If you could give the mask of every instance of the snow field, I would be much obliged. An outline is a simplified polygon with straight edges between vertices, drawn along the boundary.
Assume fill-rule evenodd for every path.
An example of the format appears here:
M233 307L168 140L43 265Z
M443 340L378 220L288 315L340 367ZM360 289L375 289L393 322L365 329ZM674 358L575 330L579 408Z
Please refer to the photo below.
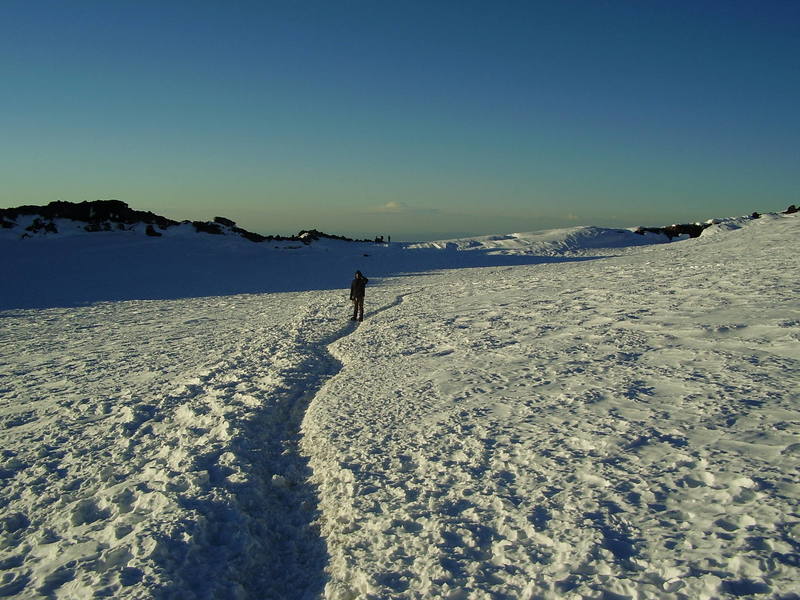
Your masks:
M0 311L0 598L430 598L702 599L746 597L787 600L800 597L799 414L800 319L796 217L766 216L716 225L696 240L652 246L603 248L592 228L542 236L514 235L453 242L446 250L393 248L371 254L344 246L301 249L300 270L243 246L212 264L195 265L188 278L213 290L307 285L315 263L327 287L337 277L335 266L355 262L370 278L365 323L351 324L344 290L105 303L73 308ZM148 246L150 253L166 252L166 271L181 263L180 248L207 257L211 246L193 239L188 246ZM75 238L74 244L113 248L112 259L125 251L114 238ZM40 284L15 292L20 302L50 302ZM56 301L83 301L81 286L54 291ZM151 272L146 286L157 298L174 294ZM65 252L61 281L84 277L84 270L71 272ZM132 283L111 288L123 298ZM153 240L133 240L137 252ZM225 280L224 261L235 259Z
M304 420L304 441L320 491L323 533L331 556L327 598L667 598L708 599L726 597L796 598L800 590L797 499L800 309L797 304L798 260L789 243L797 230L796 220L776 219L706 240L621 251L598 260L500 269L460 270L384 282L383 292L401 293L392 307L368 318L355 334L339 339L331 348L345 368L317 396ZM388 302L373 290L369 304Z

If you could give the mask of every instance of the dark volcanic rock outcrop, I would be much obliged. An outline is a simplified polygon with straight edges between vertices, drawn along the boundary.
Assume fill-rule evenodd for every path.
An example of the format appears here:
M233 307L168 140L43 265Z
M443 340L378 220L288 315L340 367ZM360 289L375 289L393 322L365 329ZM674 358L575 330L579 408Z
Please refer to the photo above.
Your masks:
M66 219L85 222L89 225L108 222L113 223L130 225L141 223L156 225L163 229L179 223L151 212L139 211L129 208L127 204L118 200L98 200L78 203L59 201L52 202L45 206L34 206L28 205L15 208L0 209L0 219L15 221L22 215L34 215L43 219ZM99 231L103 229L93 229Z
M222 217L218 216L214 218L214 222L232 228L236 226L236 223L233 221L224 217Z
M210 223L206 222L194 221L192 224L197 232L201 233L205 233L219 235L223 235L223 230L221 226L217 223Z
M328 239L352 242L352 241L369 242L373 240L356 240L343 236L329 234L313 229L311 230L303 230L298 233L296 237L301 240L315 241L321 239Z
M639 227L633 232L642 235L649 233L653 233L666 235L670 239L684 235L688 235L693 238L699 237L704 229L711 225L711 223L696 223L694 224L675 224L670 226L654 228L655 227Z
M148 211L140 211L132 209L124 202L117 200L97 200L78 203L56 201L44 206L27 205L14 208L0 209L0 228L11 229L22 226L17 222L20 217L34 217L24 221L29 224L21 233L21 237L59 233L55 219L64 219L76 222L78 226L88 232L105 232L119 230L132 230L138 225L146 225L145 234L151 237L162 237L162 232L179 225L192 225L197 233L220 235L238 235L252 242L281 241L299 242L307 244L320 239L330 239L346 241L356 241L342 236L326 234L315 229L302 231L294 236L266 236L251 232L237 226L233 220L218 215L212 222L192 221L179 222Z
M687 235L692 238L699 237L704 230L716 222L711 220L704 223L680 224L675 224L665 227L639 227L634 232L641 235L648 233L653 233L666 235L670 240L683 235ZM795 206L791 204L783 214L792 214L798 210ZM750 216L751 219L759 219L762 215L757 212L753 212Z

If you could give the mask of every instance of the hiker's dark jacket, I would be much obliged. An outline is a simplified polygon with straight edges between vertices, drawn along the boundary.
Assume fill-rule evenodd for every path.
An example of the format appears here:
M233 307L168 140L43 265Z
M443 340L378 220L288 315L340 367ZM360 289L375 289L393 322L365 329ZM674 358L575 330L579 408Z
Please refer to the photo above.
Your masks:
M365 295L365 287L368 282L368 278L364 277L353 279L351 285L350 298L363 298Z

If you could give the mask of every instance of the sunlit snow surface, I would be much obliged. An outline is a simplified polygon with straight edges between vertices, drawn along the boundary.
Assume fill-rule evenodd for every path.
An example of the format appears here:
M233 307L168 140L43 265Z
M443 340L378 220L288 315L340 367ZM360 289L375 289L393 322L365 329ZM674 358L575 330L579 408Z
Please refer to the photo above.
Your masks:
M800 406L800 289L797 216L767 215L712 227L696 240L629 246L630 234L577 229L558 233L492 237L386 250L332 243L319 249L275 250L284 262L258 257L250 245L227 256L251 256L205 285L220 294L246 276L297 292L97 303L69 308L15 309L0 313L0 596L24 598L587 598L798 598L800 593ZM51 297L35 277L7 305L58 306L92 299L71 288L68 253ZM365 322L350 323L346 287L355 267L370 277ZM142 297L179 297L180 287L158 287L164 269L151 265L153 275ZM185 242L187 262L201 254L197 241ZM135 287L121 280L113 293L131 298ZM22 287L20 263L11 266L11 283ZM64 248L84 248L80 238L65 238ZM169 267L181 267L179 255L166 253ZM130 265L159 253L128 255ZM127 256L115 245L112 257Z

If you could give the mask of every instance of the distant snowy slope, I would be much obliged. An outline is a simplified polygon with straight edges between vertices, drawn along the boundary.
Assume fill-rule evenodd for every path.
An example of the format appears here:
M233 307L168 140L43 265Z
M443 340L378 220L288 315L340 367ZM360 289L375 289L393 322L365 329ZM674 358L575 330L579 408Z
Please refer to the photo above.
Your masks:
M590 257L593 250L665 242L667 238L657 235L640 236L626 230L610 230L590 227L506 236L490 236L447 242L378 244L322 238L307 244L299 240L270 240L255 244L222 226L220 235L199 234L192 223L175 224L156 237L145 235L146 224L129 225L127 229L88 233L79 222L51 220L59 234L41 233L21 240L18 229L0 229L0 250L5 260L3 291L0 295L0 308L40 308L132 299L160 299L253 293L345 288L355 269L362 269L370 278L441 269L542 263L576 255ZM35 216L19 217L19 227L35 220Z
M274 240L255 244L237 235L210 235L197 232L192 224L180 224L163 231L159 238L144 235L145 225L133 225L130 230L88 232L70 220L63 224L56 221L60 233L23 239L8 233L0 236L0 250L5 259L4 288L0 297L0 308L38 308L130 299L159 299L252 293L346 288L355 269L361 269L370 277L457 267L522 264L550 261L560 256L596 248L651 242L656 236L614 233L588 228L531 234L527 237L461 240L459 244L380 244L321 239L307 245L299 241Z
M661 233L638 234L631 230L594 227L581 227L430 242L382 244L331 236L312 230L287 238L257 235L242 229L230 220L217 216L213 222L179 222L132 209L120 201L98 201L75 204L61 202L38 208L0 209L0 251L4 259L3 288L0 292L0 309L72 306L101 301L140 299L167 299L253 293L333 289L346 287L353 272L359 268L372 278L456 268L537 264L580 258L587 260L626 248L670 242L670 237ZM752 218L726 219L702 233L707 236L718 230L740 227Z
M580 252L590 249L603 248L613 248L644 245L655 243L665 243L670 240L665 236L656 234L639 235L628 229L615 229L587 226L503 235L481 236L470 238L411 244L408 248L448 248L462 250L484 249L517 253L530 253L550 255Z

